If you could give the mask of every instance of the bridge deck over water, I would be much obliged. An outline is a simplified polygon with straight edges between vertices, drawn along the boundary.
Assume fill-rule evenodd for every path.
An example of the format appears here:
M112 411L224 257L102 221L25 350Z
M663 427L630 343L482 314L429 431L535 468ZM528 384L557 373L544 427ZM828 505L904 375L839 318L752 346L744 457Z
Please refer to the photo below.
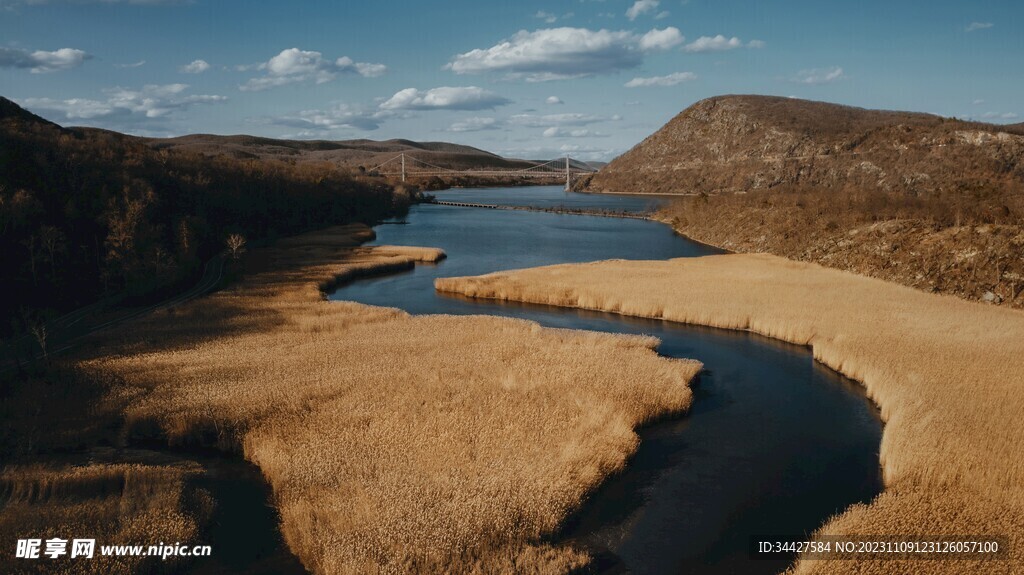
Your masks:
M434 165L403 152L367 171L386 176L400 177L404 183L408 177L459 176L532 178L564 178L566 191L571 189L573 175L593 174L596 170L574 166L568 156L561 158L543 163L537 163L525 168L498 169L492 168L457 170ZM385 166L391 166L399 171L379 171ZM407 159L412 168L407 167Z
M562 214L583 215L631 219L648 220L652 219L651 214L643 213L575 208L559 206L555 207L521 206L494 204L434 200L426 203L430 204L448 206L474 208L528 211Z

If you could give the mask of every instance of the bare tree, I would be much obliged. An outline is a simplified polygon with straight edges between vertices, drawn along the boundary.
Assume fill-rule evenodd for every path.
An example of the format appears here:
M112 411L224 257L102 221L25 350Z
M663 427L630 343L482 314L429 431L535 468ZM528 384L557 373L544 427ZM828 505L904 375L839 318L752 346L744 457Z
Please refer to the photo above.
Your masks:
M42 353L44 359L48 359L48 334L46 324L46 317L39 310L35 310L25 307L21 307L20 312L22 324L38 345ZM29 357L34 357L34 353Z
M56 282L56 262L57 254L64 250L64 235L60 230L53 226L46 225L41 228L40 241L47 254L51 269L51 276Z
M30 267L34 285L38 285L37 262L39 256L38 249L38 240L37 236L33 234L21 242L27 249L29 253L29 257Z
M226 240L226 245L233 258L237 260L241 254L245 251L246 240L245 237L237 233L233 233L228 236Z
M42 352L44 361L48 361L47 332L47 328L45 322L39 321L30 325L30 331L38 344Z
M191 248L193 232L187 219L183 219L179 222L178 229L178 238L181 250L183 254L188 254Z

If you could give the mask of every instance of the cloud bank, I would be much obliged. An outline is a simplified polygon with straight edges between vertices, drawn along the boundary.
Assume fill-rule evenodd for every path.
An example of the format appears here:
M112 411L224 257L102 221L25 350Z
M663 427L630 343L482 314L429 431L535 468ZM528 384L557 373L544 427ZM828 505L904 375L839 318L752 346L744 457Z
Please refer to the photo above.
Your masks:
M508 99L487 90L474 86L467 87L439 87L424 91L414 88L408 88L395 93L391 98L380 104L380 110L477 110L490 109L510 103Z
M200 59L197 59L186 65L179 67L179 71L183 73L194 74L200 74L210 69L210 64L204 60Z
M63 48L53 51L38 50L31 52L19 49L0 47L0 68L28 69L31 73L36 74L48 73L72 69L80 66L92 56L81 50L69 48Z
M664 87L677 85L684 82L695 80L698 77L693 72L677 72L665 76L645 77L636 77L624 84L626 88L649 87Z
M101 100L77 98L61 100L46 98L31 98L24 100L23 104L29 109L46 111L61 115L64 120L83 120L106 119L116 120L123 124L146 119L161 119L196 105L223 103L227 97L216 95L191 95L186 93L189 86L185 84L168 84L166 85L146 85L139 89L115 88L105 91L106 99Z
M653 29L641 35L628 31L592 30L584 28L560 27L529 32L524 30L489 48L472 50L455 56L446 67L457 74L504 73L511 79L521 78L533 82L573 78L610 73L639 66L647 52L668 49L682 43L684 38L677 28Z
M355 62L350 57L341 57L334 60L324 59L322 52L302 50L298 48L290 48L282 51L263 64L256 65L256 69L263 71L265 75L251 79L239 88L245 91L259 91L294 83L308 83L323 84L334 80L338 74L357 74L364 77L376 77L385 73L387 69L383 64Z

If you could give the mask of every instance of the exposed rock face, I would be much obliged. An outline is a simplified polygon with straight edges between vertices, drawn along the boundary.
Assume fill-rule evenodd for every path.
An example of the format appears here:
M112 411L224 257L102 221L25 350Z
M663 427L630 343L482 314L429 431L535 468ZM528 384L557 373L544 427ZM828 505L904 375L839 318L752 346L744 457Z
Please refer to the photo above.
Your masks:
M786 98L759 96L723 96L700 101L673 118L668 124L601 170L589 183L589 191L677 194L735 192L777 188L833 189L838 188L918 194L953 191L984 186L1022 187L1024 180L1024 129L1020 126L1001 126L959 121L921 113L878 111Z

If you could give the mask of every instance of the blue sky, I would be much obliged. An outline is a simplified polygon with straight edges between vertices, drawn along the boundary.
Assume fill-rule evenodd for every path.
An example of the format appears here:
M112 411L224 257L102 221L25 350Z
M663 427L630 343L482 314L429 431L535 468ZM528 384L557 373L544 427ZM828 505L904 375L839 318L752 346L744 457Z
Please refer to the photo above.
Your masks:
M628 149L696 100L723 93L755 93L799 97L876 108L912 110L1003 123L1024 122L1024 3L1018 0L825 2L806 0L633 0L451 1L440 3L383 0L368 2L189 0L0 0L0 93L63 125L89 125L154 137L189 133L248 134L306 139L401 138L463 142L510 156L538 158L567 154L584 159L609 159Z

